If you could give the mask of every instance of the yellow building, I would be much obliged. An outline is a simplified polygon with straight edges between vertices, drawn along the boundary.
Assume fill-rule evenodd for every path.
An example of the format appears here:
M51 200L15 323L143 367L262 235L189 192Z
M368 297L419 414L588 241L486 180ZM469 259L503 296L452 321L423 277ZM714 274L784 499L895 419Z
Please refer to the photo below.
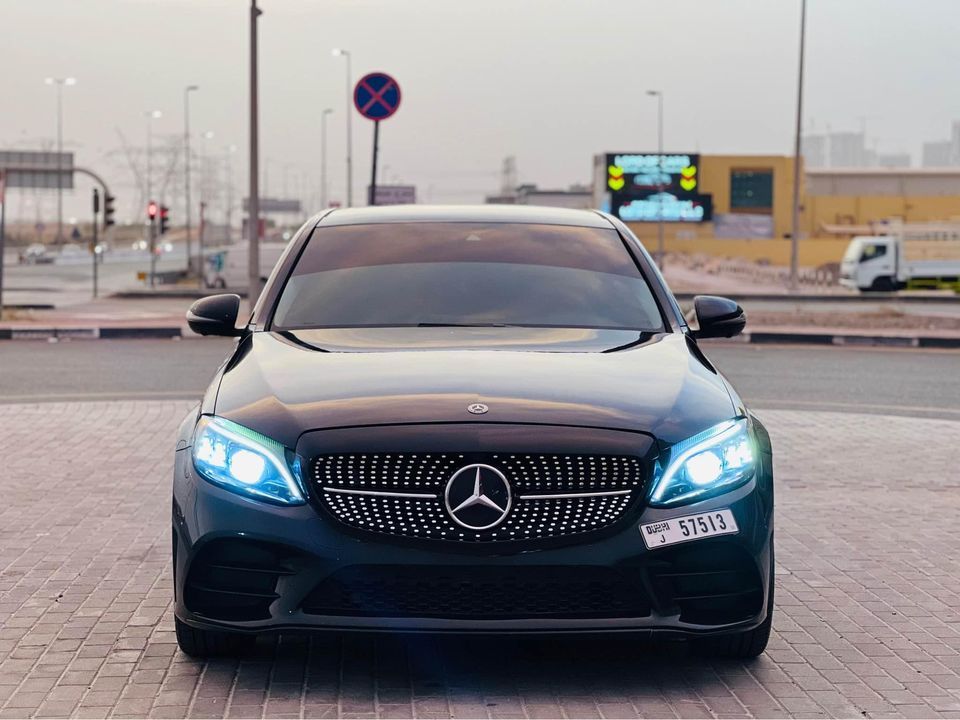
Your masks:
M767 261L778 266L789 264L793 193L793 160L792 156L758 155L639 154L613 153L594 157L594 205L622 218L652 251L657 247L658 217L664 216L665 250ZM960 221L960 169L851 168L807 170L801 190L801 227L800 264L810 267L839 261L851 235L864 233L869 224L896 218L907 222Z

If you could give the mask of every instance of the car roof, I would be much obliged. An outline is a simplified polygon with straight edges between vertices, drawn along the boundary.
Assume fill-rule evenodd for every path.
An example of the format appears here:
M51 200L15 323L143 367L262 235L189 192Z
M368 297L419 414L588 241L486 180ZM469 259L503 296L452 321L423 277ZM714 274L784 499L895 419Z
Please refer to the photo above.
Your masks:
M396 205L390 206L338 209L326 213L319 218L317 225L330 226L382 223L452 222L545 224L605 228L612 228L611 223L599 213L593 211L551 207L504 205Z

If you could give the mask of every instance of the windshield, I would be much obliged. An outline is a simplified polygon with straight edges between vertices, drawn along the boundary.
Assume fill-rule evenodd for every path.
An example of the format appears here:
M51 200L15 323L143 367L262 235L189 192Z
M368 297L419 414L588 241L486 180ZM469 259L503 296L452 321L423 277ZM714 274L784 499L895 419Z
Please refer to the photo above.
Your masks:
M857 262L860 256L860 252L863 246L863 241L854 238L848 245L843 257L843 261L853 262Z
M273 329L421 326L516 326L604 328L652 331L663 329L661 316L654 295L615 229L528 224L408 223L321 227L314 231L286 284L275 312Z

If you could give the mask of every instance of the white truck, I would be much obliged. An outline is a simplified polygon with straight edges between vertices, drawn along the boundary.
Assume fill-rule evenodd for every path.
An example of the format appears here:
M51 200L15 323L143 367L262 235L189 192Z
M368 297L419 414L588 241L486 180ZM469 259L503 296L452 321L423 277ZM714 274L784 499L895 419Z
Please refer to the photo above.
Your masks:
M852 237L840 265L839 281L841 285L864 292L875 291L893 291L901 289L951 289L960 293L960 235L954 230L935 232L914 228L885 235L868 235Z
M249 279L248 268L248 242L231 245L225 248L207 251L205 258L204 278L206 287L210 288L231 290L244 289L248 286ZM261 281L265 281L278 261L287 245L285 242L260 242L259 247L260 260L259 265Z

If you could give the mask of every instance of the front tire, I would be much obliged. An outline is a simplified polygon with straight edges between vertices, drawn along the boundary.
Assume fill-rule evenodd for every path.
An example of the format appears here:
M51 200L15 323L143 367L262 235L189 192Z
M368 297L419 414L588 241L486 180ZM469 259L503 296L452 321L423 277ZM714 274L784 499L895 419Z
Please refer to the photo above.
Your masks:
M177 642L181 650L190 657L199 658L239 654L253 645L256 636L225 631L219 631L200 629L190 626L175 617L175 626Z

